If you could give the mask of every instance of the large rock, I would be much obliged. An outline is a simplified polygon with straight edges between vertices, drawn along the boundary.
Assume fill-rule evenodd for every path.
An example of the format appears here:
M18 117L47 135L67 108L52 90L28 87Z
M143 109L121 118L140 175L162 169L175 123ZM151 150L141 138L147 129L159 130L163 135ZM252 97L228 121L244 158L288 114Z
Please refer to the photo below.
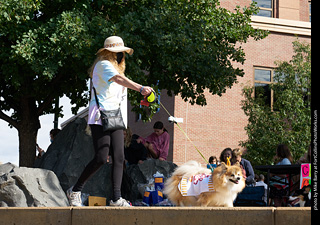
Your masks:
M60 185L59 181L55 174L51 170L40 169L21 167L20 168L12 164L8 163L0 165L0 206L5 207L5 206L14 207L46 207L69 206L69 204L66 196Z
M57 135L45 154L40 158L42 159L36 161L35 166L36 167L52 170L57 176L64 191L65 191L75 184L80 176L86 165L91 161L94 156L94 150L92 142L92 137L86 133L87 124L85 119L77 118L76 120L70 123ZM109 201L112 194L112 187L109 181L111 178L111 166L107 164L103 166L94 176L90 178L83 189L83 193L88 193L91 195L96 196L107 197Z
M126 170L127 175L130 177L132 183L131 188L131 197L132 201L143 198L144 191L143 187L148 186L148 184L153 183L155 178L152 176L158 172L164 175L164 180L165 182L167 178L171 176L171 174L177 166L173 163L168 161L163 161L152 159L150 159L145 161L142 164L134 165L129 166Z
M87 125L85 119L79 118L70 123L56 136L54 141L49 147L47 151L40 160L36 161L36 167L52 170L57 176L60 181L61 186L65 191L75 184L85 167L91 160L94 156L94 151L91 136L87 134L86 129ZM157 171L165 175L165 179L170 174L171 174L176 165L171 162L155 160L147 160L142 164L129 166L124 172L122 187L122 196L127 199L133 201L142 197L137 188L139 184L148 183L152 176ZM106 164L93 176L88 181L83 189L83 193L87 193L93 196L97 196L106 197L108 201L112 198L111 170L111 164Z

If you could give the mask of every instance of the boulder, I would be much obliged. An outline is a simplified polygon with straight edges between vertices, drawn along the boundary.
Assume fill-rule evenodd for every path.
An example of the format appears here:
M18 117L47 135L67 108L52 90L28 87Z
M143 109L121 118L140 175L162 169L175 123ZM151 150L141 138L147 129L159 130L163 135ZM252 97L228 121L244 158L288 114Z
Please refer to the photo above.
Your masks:
M0 165L0 206L5 207L46 207L69 206L67 198L63 190L60 185L59 181L55 173L49 170L22 167L18 167L12 164L9 163Z
M60 182L62 188L65 192L76 183L82 172L86 166L92 159L94 156L94 150L92 142L92 137L86 132L87 124L85 119L81 118L77 118L76 120L70 123L60 131L43 156L35 162L35 167L51 170L56 174ZM88 181L83 189L83 193L87 193L93 196L105 197L110 200L112 193L112 186L110 181L111 177L111 165L107 164L100 168Z
M129 165L131 166L127 167L126 172L132 183L131 188L131 200L134 201L138 200L143 198L144 190L145 192L144 187L148 186L149 184L154 182L154 177L152 176L158 172L164 175L164 182L165 182L167 178L171 176L172 173L177 166L177 165L171 162L167 161L163 161L152 159L147 159L149 160L145 160L142 164L133 165Z

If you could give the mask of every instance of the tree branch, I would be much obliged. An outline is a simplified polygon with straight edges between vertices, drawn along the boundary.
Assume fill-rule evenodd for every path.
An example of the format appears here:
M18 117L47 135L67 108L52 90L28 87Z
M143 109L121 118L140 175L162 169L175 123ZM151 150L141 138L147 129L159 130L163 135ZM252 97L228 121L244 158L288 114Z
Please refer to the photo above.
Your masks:
M19 130L19 123L15 120L10 117L1 111L0 112L0 119L1 119L7 122L18 130Z
M39 106L37 111L37 115L40 116L41 116L43 112L48 106L52 104L53 99L57 96L56 91L57 90L53 90L48 96ZM63 76L60 72L54 79L53 79L50 85L51 86L56 87L58 82L60 81Z
M39 106L37 111L37 115L39 116L43 115L42 114L45 110L45 109L51 105L54 98L56 94L55 94L53 90L49 95Z

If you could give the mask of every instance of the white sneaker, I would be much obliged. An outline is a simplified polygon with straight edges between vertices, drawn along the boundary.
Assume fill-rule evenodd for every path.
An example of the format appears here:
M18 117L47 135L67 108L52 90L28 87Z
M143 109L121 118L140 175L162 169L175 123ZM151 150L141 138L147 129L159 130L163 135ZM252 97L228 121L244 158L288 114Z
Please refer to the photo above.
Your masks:
M81 198L81 194L80 190L79 192L74 192L72 191L73 187L73 186L67 190L67 195L69 202L70 205L72 206L76 206L80 207L83 206Z
M120 199L118 199L118 200L114 202L111 200L110 202L110 206L121 207L132 207L131 203L128 201L120 197Z

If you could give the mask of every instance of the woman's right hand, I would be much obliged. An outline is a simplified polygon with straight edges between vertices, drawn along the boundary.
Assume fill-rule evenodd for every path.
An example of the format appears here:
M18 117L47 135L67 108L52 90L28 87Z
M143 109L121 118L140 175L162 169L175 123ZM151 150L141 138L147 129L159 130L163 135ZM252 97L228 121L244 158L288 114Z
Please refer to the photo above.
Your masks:
M141 92L141 94L145 96L145 95L149 95L150 93L154 91L153 88L152 88L148 86L143 86Z

